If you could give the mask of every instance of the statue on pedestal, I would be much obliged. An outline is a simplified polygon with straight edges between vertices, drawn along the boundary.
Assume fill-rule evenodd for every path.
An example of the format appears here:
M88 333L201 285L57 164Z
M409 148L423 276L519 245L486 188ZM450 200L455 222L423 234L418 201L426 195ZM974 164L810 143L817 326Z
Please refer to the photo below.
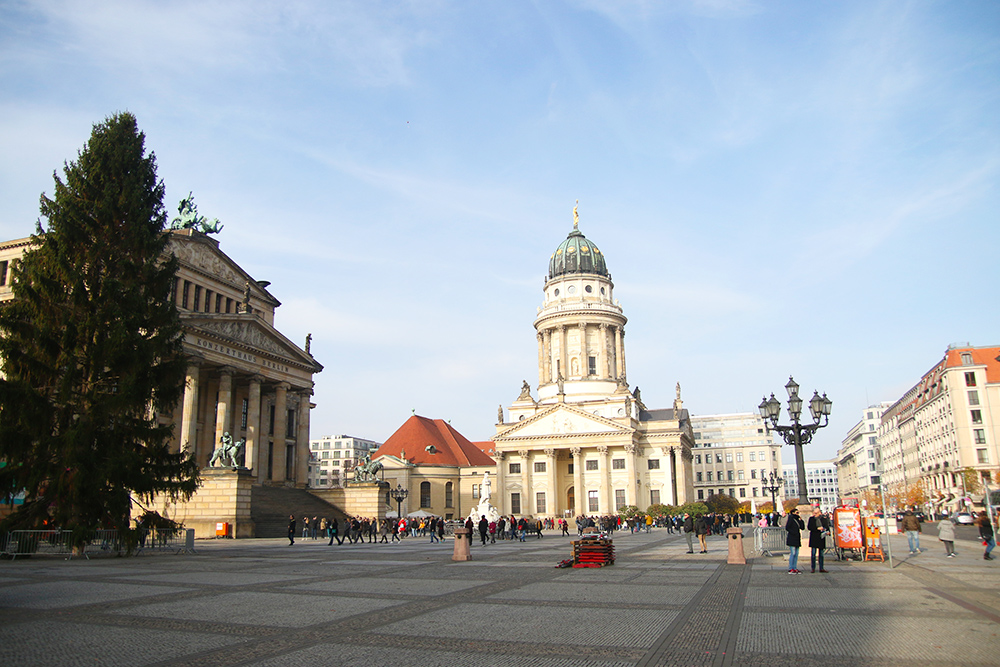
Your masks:
M471 509L469 515L474 521L478 521L480 517L485 516L488 521L494 522L499 520L500 516L499 511L490 502L492 494L491 491L492 484L488 472L484 472L483 480L480 489L480 500L478 506Z
M218 461L220 467L230 467L235 468L242 467L239 463L239 458L245 447L245 438L234 443L230 434L226 431L220 439L220 444L214 451L209 464L210 467L214 467Z

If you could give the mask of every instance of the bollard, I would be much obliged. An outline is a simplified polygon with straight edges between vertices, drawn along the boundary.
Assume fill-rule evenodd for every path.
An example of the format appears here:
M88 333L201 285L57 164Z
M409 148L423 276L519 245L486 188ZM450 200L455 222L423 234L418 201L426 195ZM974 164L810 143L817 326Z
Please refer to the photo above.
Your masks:
M466 528L456 528L454 532L455 536L452 561L467 561L471 560L471 552L470 547L471 531Z
M744 551L743 542L742 529L737 527L732 527L727 530L728 545L729 544L727 564L745 564L746 560Z

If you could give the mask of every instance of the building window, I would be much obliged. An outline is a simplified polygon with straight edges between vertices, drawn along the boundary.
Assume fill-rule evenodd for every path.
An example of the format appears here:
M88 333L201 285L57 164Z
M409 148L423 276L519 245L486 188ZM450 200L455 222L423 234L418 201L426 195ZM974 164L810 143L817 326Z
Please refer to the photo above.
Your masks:
M445 485L445 507L449 508L453 507L453 483L448 481Z
M647 466L649 470L656 470L660 469L660 459L648 459L647 462Z
M296 426L295 419L295 409L287 409L286 428L286 438L290 439L295 437L295 430Z
M536 492L536 513L541 514L546 513L546 499L545 492Z
M594 471L598 470L598 460L585 460L585 470L590 471Z
M195 285L192 310L196 312L200 310L201 299L202 287L198 285Z
M588 356L588 371L589 375L593 376L597 374L597 362L596 357L592 356Z
M745 477L745 471L743 470L739 470L738 473L738 480L743 481L744 481Z
M625 489L615 489L615 510L620 511L626 504L625 493Z
M521 463L509 463L509 474L521 474Z
M245 397L242 401L241 414L241 428L245 430L247 428L248 418L249 399Z
M713 489L709 489L708 492L708 497L710 498L714 495L714 491Z
M702 458L700 454L696 454L695 457L695 462L698 466L699 465L702 463Z
M726 455L726 462L728 463L732 463L733 461L733 455L731 452L727 452Z
M973 365L973 358L971 353L967 352L963 352L961 355L962 365Z
M425 481L420 483L420 508L427 508L431 507L431 485L429 481Z
M212 298L212 294L213 294L211 290L206 289L205 292L204 306L203 310L207 313L210 312Z
M472 499L476 499L480 498L480 489L481 485L479 484L473 484L472 487Z
M978 392L974 390L971 390L967 392L968 394L968 400L970 405L979 405L979 401Z
M757 479L757 470L755 469L751 469L751 478L753 479Z
M181 306L184 310L189 308L189 295L191 286L190 282L185 280L183 284L182 293L182 301Z
M752 495L754 498L758 497L758 488L756 487L752 487Z
M708 471L706 474L706 480L710 482L713 481L713 471Z
M973 424L981 424L982 420L981 411L979 410L971 410L971 420Z
M703 473L701 472L697 472L696 475L696 481L698 482L702 482L703 480Z
M704 500L704 490L700 489L697 492L698 501L699 500Z
M727 473L727 480L729 481L733 481L734 479L734 471L732 470L728 470Z
M976 377L974 372L967 372L964 374L965 378L965 383L967 387L976 387Z
M542 473L546 472L546 461L535 461L534 464L534 473Z
M736 461L739 462L743 462L743 452L737 452L736 455Z
M721 453L716 453L716 462L718 463L722 463L723 460L722 455Z
M976 450L977 456L977 463L982 464L989 464L989 459L987 449L982 448Z
M660 491L657 489L651 489L650 492L650 505L656 505L660 504Z
M269 407L269 430L268 432L270 436L274 436L275 418L275 405L271 404Z
M511 493L511 514L520 514L521 512L520 493Z
M612 459L612 470L625 470L625 459L623 458L619 459L615 458L617 459Z
M751 452L753 451L749 452L749 461L754 462L756 461L755 452Z
M569 464L568 462L568 471L567 469L568 474L574 474L574 463L570 462Z
M599 510L598 491L592 490L588 492L588 512L598 512Z
M5 286L7 283L7 278L8 268L9 264L8 261L2 261L0 264L0 286Z
M986 444L985 431L984 429L974 429L974 436L975 444Z

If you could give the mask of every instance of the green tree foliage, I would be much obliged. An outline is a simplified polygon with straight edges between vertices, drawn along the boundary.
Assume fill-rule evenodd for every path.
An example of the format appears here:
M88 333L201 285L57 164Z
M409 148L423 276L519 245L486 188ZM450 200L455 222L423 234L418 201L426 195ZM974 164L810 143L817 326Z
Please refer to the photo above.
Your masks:
M647 508L646 513L654 517L670 516L674 516L678 514L680 508L676 506L657 503L651 505Z
M25 491L25 504L5 521L1 528L34 527L49 519L56 525L83 531L100 527L128 528L132 500L150 500L152 496L189 497L197 487L197 467L186 454L170 452L171 425L161 423L157 413L171 413L182 393L184 374L181 325L171 294L177 265L176 258L163 256L167 242L162 182L157 180L154 154L145 155L144 138L131 114L122 112L93 127L92 136L75 161L64 166L62 179L54 173L54 197L41 196L41 217L32 247L12 271L14 299L0 310L0 361L5 378L0 381L0 457L10 463L0 471L0 496Z
M700 514L707 514L709 510L708 506L703 502L696 502L688 503L680 507L679 514L687 513L693 516Z
M739 507L739 501L732 497L726 494L715 494L707 499L706 504L711 512L722 514L735 514Z
M634 505L626 505L618 510L618 515L626 519L634 517L638 515L642 514L638 507Z

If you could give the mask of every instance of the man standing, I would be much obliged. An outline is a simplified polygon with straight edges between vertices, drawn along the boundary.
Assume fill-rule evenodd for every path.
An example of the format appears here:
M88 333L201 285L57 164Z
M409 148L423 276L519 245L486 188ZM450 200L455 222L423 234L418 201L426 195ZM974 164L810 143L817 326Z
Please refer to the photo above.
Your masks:
M288 530L288 538L290 542L289 546L293 545L294 541L296 526L296 521L294 515L290 515L289 519Z
M693 545L694 521L689 513L684 513L683 522L683 530L688 548L687 553L689 554L693 554Z
M805 524L799 516L797 508L792 508L789 512L785 527L787 533L786 538L786 544L789 548L789 574L801 574L797 568L797 564L801 543L801 531L805 528Z
M920 523L918 519L914 514L912 510L906 510L903 517L901 527L907 537L909 545L909 554L919 554L921 551L919 543L919 535L921 531Z
M830 526L828 518L823 516L819 507L814 507L807 526L810 534L809 539L809 545L811 549L811 569L812 573L816 573L816 562L818 554L819 566L819 570L822 574L827 572L824 567L825 538L829 531Z
M482 546L485 546L487 537L489 523L486 518L485 515L481 515L481 519L478 523L478 529L481 538Z

